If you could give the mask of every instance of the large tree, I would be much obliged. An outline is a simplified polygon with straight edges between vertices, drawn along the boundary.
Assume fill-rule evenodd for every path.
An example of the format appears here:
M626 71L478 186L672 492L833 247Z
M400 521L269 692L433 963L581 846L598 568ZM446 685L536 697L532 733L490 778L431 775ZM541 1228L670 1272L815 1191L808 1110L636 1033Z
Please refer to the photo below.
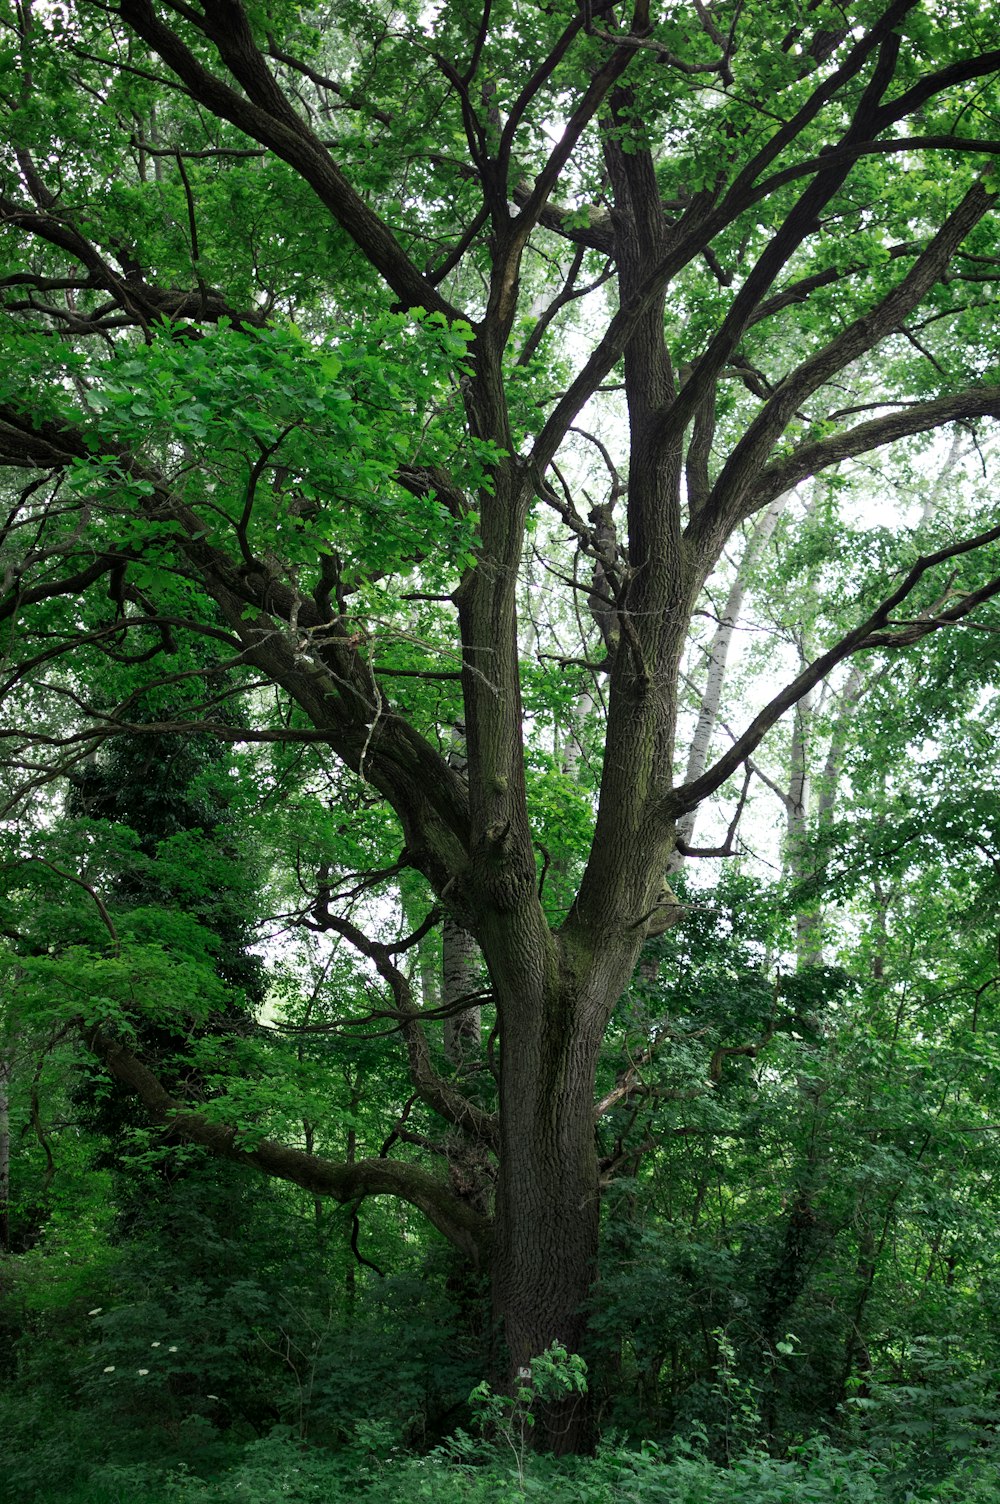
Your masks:
M224 737L328 749L392 814L399 830L397 874L419 874L432 911L479 943L500 1039L496 1111L435 1067L399 942L366 932L336 902L338 887L320 863L309 920L353 944L393 997L415 1091L427 1107L496 1160L494 1206L413 1162L388 1156L337 1164L270 1140L247 1149L233 1129L172 1098L111 1025L88 1021L87 1044L172 1132L341 1200L388 1193L418 1206L468 1260L489 1267L496 1315L515 1370L557 1338L577 1347L596 1264L600 1198L594 1115L628 1094L630 1078L595 1104L595 1072L607 1025L648 940L684 916L664 878L676 861L678 824L744 767L770 728L851 654L891 654L957 622L1000 593L991 519L908 561L875 592L867 569L842 636L809 649L800 671L685 781L675 750L688 628L729 539L801 482L933 430L1000 416L992 365L999 50L982 6L707 0L683 9L609 3L382 5L145 0L6 8L0 196L4 357L0 460L12 470L3 535L8 770L18 791L39 787L116 732L174 729L177 678L206 678L196 724ZM526 767L526 688L551 646L519 607L530 538L582 632L560 669L593 676L566 705L563 771L596 765L587 728L602 706L599 775L584 850L559 853L541 891L543 809L533 809ZM227 682L257 721L238 732L217 710ZM566 1417L552 1422L563 1446L583 1435Z

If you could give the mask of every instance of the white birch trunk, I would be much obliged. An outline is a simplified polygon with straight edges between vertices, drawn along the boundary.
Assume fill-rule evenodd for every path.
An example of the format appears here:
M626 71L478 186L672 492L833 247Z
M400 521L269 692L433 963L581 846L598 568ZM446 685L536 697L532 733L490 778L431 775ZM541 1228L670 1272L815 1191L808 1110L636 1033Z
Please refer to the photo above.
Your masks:
M774 500L759 518L750 536L717 627L708 650L708 670L698 718L690 748L683 782L688 783L699 777L707 767L713 734L717 726L729 653L734 631L742 611L748 581L755 562L774 530L793 493L787 491ZM690 845L692 841L698 810L684 814L677 826L678 837ZM669 871L677 871L683 859L675 852Z

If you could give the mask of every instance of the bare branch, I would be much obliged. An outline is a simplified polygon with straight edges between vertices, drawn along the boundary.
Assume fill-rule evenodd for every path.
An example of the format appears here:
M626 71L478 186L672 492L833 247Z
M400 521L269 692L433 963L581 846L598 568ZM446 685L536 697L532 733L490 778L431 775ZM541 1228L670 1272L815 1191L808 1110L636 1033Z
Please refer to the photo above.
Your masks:
M448 1122L468 1133L475 1139L496 1148L497 1143L497 1123L494 1116L475 1105L437 1074L433 1067L427 1042L421 1023L422 1011L414 1003L409 982L391 958L402 947L389 947L372 940L351 921L332 913L321 895L313 909L314 920L318 927L340 934L375 965L376 969L391 990L401 1024L400 1029L406 1042L411 1079L422 1100Z

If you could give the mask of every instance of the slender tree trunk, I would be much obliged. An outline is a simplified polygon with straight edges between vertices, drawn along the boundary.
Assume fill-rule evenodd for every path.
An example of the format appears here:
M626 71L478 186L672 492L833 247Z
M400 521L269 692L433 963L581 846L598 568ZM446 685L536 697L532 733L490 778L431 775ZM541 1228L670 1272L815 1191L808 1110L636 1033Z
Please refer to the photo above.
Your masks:
M707 674L697 722L691 743L683 783L690 783L702 775L707 767L712 738L718 724L722 693L733 635L742 611L747 585L755 563L774 530L793 493L785 492L774 500L760 516L749 538L708 651ZM692 842L698 812L697 808L685 813L678 822L677 835L688 844ZM670 870L677 870L683 859L676 853Z
M949 484L962 459L972 452L971 447L962 451L966 436L962 428L956 427L953 434L951 445L938 475L924 497L920 517L917 524L918 529L925 527L934 519L948 493Z
M442 942L442 976L441 999L443 1006L450 1007L459 1004L480 990L482 963L480 949L474 937L451 915L447 915L443 923ZM465 1006L460 1012L444 1018L444 1051L452 1065L461 1067L478 1059L481 1049L481 1007ZM452 730L452 744L448 754L448 765L466 779L468 762L464 746L464 728L457 724Z
M442 945L442 1005L447 1007L456 1005L481 991L481 960L479 948L474 938L451 917L446 917L443 924ZM447 1057L454 1066L459 1067L478 1059L481 1049L481 1008L476 1005L464 1007L460 1012L444 1017L444 1046Z
M795 708L792 728L789 789L787 802L786 863L791 880L799 885L808 878L807 861L809 850L807 822L809 737L811 729L813 702L813 695L806 695ZM821 916L818 905L814 899L801 898L796 916L796 958L799 967L821 964L823 959Z
M873 980L884 981L888 946L888 913L893 893L877 879L873 884L874 906L872 910L871 937L871 973Z
M847 743L847 736L852 716L855 708L873 681L866 680L858 660L853 660L843 689L840 693L840 707L831 736L826 761L821 775L817 806L817 825L821 831L832 819Z
M443 1046L449 1062L461 1075L481 1065L482 1049L481 1005L468 1002L482 990L483 959L477 940L451 915L446 915L442 928L441 965L441 1006L461 1009L443 1017ZM452 1131L447 1137L450 1184L455 1193L483 1214L489 1215L493 1184L489 1148L462 1131ZM467 1323L477 1334L482 1324L478 1280L463 1269L448 1282ZM448 764L465 777L467 766L460 725L453 728L453 743L448 755Z
M862 1383L861 1397L868 1396L867 1381L872 1371L872 1364L862 1325L866 1306L874 1286L877 1264L878 1249L870 1223L862 1218L860 1222L855 1271L857 1291L853 1305L848 1314L848 1327L845 1346L844 1364L839 1384L831 1397L830 1411L833 1415L846 1400L849 1381L857 1374Z
M446 1138L450 1185L454 1192L484 1215L489 1215L493 1184L492 1168L489 1147L466 1132L453 1129ZM442 936L442 1005L459 1005L482 990L482 956L475 938L450 917L445 918ZM451 1016L446 1015L443 1022L443 1042L447 1059L460 1075L468 1074L482 1065L481 1006L465 1003L461 1011ZM453 1287L463 1305L468 1306L467 1319L472 1320L469 1291L464 1288L468 1277L463 1273ZM478 1304L478 1292L473 1303Z
M352 1227L348 1239L351 1246L351 1255L345 1273L345 1305L349 1323L353 1325L356 1313L357 1280L353 1241L357 1224L355 1211L352 1220ZM349 1108L352 1124L347 1131L345 1150L345 1163L350 1165L355 1163L357 1156L357 1130L353 1125L354 1117L360 1104L360 1095L361 1072L360 1067L351 1088Z
M418 973L421 1001L423 1008L437 1008L441 1001L441 972L436 933L432 931L430 935L424 937L418 948Z

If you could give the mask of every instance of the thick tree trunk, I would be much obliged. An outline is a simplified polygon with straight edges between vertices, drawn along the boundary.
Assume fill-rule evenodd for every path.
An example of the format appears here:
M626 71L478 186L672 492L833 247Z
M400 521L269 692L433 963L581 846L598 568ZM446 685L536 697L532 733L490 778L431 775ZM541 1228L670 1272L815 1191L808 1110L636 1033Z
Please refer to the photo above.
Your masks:
M599 1194L593 1113L596 1041L583 1037L570 1021L553 1060L551 1032L559 1006L550 1001L533 1028L504 1042L502 1069L502 1150L496 1209L492 1279L493 1307L511 1378L530 1366L533 1358L557 1341L576 1353L584 1343L587 1299L598 1268ZM563 1405L550 1406L543 1415L540 1440L557 1452L585 1451L590 1441L586 1403L576 1398Z
M491 1272L494 1317L510 1381L556 1341L577 1353L585 1344L588 1299L597 1273L600 1202L594 1114L596 1066L608 1012L632 971L637 943L632 935L619 946L604 947L596 965L592 956L580 957L574 949L575 936L565 935L539 960L533 989L526 986L524 971L516 990L492 968L504 1025L501 1046L501 1139ZM592 1441L590 1415L586 1400L578 1396L541 1409L537 1441L559 1453L586 1450Z

